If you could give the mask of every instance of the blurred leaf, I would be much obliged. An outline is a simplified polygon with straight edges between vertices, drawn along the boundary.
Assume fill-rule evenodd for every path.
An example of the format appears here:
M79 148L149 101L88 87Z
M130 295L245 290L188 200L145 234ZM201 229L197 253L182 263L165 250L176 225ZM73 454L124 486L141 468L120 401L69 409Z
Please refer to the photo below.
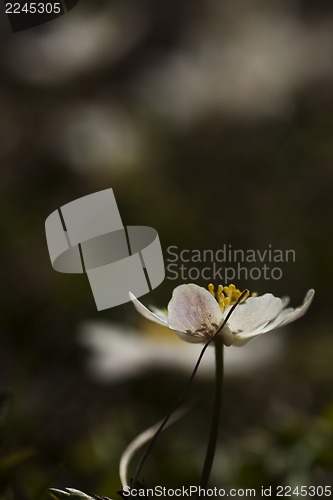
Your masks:
M61 490L52 488L50 490L52 497L58 500L66 499L67 500L74 499L95 500L112 500L106 497L102 497L93 495L93 496L88 495L85 493L75 489L71 488L65 488L65 490Z
M1 458L0 459L0 473L5 472L7 472L11 470L22 463L26 460L31 457L35 454L35 451L31 449L23 449L6 455Z

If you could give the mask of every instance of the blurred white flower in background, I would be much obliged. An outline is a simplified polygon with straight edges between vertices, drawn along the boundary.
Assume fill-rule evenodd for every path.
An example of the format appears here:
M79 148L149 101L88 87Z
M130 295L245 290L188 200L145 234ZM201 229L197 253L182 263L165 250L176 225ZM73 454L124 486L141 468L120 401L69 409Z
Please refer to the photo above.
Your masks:
M148 44L142 43L153 26L154 18L148 5L142 5L132 0L100 5L85 4L76 7L66 14L40 27L20 32L8 38L2 48L3 65L12 78L37 86L53 86L69 84L69 94L47 100L49 115L41 127L42 144L49 146L56 156L77 170L90 171L112 169L117 175L151 163L156 153L153 131L156 125L171 120L173 126L192 126L199 120L216 115L245 121L290 115L293 111L294 100L307 86L320 82L331 82L333 75L333 19L320 17L306 21L299 16L294 3L258 2L250 3L245 0L208 0L195 8L188 8L180 39L166 50L152 39ZM120 71L121 78L114 87L112 69L131 56L129 75ZM79 87L87 82L96 90L87 93ZM75 78L79 81L76 100L74 84ZM101 81L96 77L96 72L101 71ZM136 61L136 49L139 55Z
M321 20L310 24L300 21L288 6L278 8L271 1L264 5L261 1L259 11L253 3L246 6L247 2L228 2L211 2L201 19L189 29L180 48L163 59L156 58L150 65L149 70L137 83L137 93L150 107L174 120L185 124L208 114L222 112L226 115L243 118L275 116L288 114L292 111L295 92L323 77L332 79L333 36L332 21Z
M314 85L310 95L321 95L315 86L316 82L332 83L333 74L333 19L318 15L315 19L302 19L294 2L248 2L244 0L208 0L186 9L181 37L172 45L165 48L150 35L154 24L153 8L131 0L98 4L81 4L59 18L34 29L19 32L7 38L1 49L4 70L13 78L37 86L54 86L56 93L47 101L48 113L42 121L40 143L49 147L56 156L77 170L92 171L108 169L118 175L135 168L140 169L154 161L156 151L153 131L170 119L173 126L194 126L197 120L217 115L239 119L243 122L293 114L295 100L307 86ZM129 57L130 72L119 70L120 80L114 82L112 70ZM69 89L68 93L57 94L59 84ZM29 106L19 111L29 119ZM44 94L38 107L42 113ZM93 91L85 92L85 82ZM9 136L15 138L12 125Z
M188 374L198 360L203 344L216 332L233 305L244 295L233 285L219 286L215 292L214 285L209 285L208 290L195 284L184 284L175 288L167 312L153 307L148 309L130 293L134 305L144 318L142 327L137 330L121 324L87 323L80 329L79 341L91 350L89 365L92 372L98 379L114 381L136 375L147 370L156 368L185 370ZM236 307L225 326L227 332L220 331L225 345L242 345L243 349L225 349L226 373L238 375L270 365L279 358L283 345L283 337L270 335L262 337L260 342L247 343L252 338L285 325L303 316L313 300L314 290L309 290L302 305L297 308L286 307L289 300L286 296L281 299L270 294L246 298L249 294L245 295L242 302ZM208 349L202 361L199 371L200 376L209 377L214 376L214 349ZM179 336L169 334L165 327L176 331Z
M284 115L292 112L295 93L319 79L332 79L333 36L332 19L318 18L310 22L301 19L294 3L259 2L250 4L244 0L230 0L222 3L216 0L210 0L201 5L201 12L189 9L180 43L167 52L153 46L142 52L142 62L130 81L126 81L125 91L142 106L142 101L152 109L182 123L219 111L227 115L243 117L260 117ZM111 67L139 43L149 30L151 20L148 8L131 0L126 0L97 8L78 6L66 14L40 27L18 33L8 41L4 49L6 64L16 76L31 83L46 84L59 83L101 67Z
M125 325L99 322L84 323L79 333L79 343L89 348L88 365L93 376L102 381L114 382L141 374L153 369L179 370L189 374L193 368L202 349L202 345L185 343L175 335L167 335L164 327L149 322L144 320L141 327L136 330ZM284 338L283 334L274 336L264 336L260 342L249 343L241 349L225 349L225 365L226 375L240 376L270 366L278 361L283 352ZM205 354L201 363L197 376L209 378L214 378L214 349L208 349Z
M68 162L79 171L100 170L109 169L111 165L114 173L123 173L140 166L140 159L144 157L146 145L143 127L138 124L137 119L119 105L112 103L107 104L97 101L87 103L85 102L67 105L65 109L61 109L53 114L50 125L46 133L45 141L49 142L55 155Z
M131 2L126 1L91 11L79 5L60 17L36 28L16 33L9 41L4 51L4 57L8 68L20 79L39 84L55 84L68 81L72 78L115 62L136 44L146 30L146 19L142 14L143 10Z

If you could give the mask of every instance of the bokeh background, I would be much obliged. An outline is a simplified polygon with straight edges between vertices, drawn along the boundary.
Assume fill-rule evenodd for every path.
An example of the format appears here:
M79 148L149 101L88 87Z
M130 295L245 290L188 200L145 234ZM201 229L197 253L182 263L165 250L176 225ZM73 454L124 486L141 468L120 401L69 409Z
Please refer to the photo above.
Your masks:
M59 206L92 192L113 187L124 224L153 226L158 230L164 250L171 244L181 248L218 249L225 243L241 249L295 249L296 261L284 265L281 280L241 280L238 287L292 297L292 305L299 305L308 287L316 288L316 299L305 317L283 330L253 341L251 350L227 349L223 415L211 486L253 488L281 485L331 485L333 476L332 311L333 51L333 5L330 1L224 0L82 0L70 13L43 26L11 35L0 35L1 307L0 366L0 496L3 500L48 498L47 487L70 487L114 498L119 487L118 466L122 451L137 434L160 419L175 401L191 370L185 343L174 344L169 331L158 340L156 331L141 320L130 304L97 313L86 277L55 273L50 264L44 234L44 219ZM160 438L142 473L147 483L170 486L198 484L208 434L213 387L212 368L207 357L205 370L196 378L187 400L189 411ZM165 307L175 286L183 281L167 280L143 301ZM170 354L164 363L157 362L166 351ZM117 356L112 338L117 330ZM124 361L115 365L121 351Z

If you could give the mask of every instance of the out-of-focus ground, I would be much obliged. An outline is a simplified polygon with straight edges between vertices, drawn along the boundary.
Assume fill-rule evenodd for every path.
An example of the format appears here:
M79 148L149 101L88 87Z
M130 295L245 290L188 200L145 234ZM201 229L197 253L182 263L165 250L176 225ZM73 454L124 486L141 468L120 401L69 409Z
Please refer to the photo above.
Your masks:
M299 305L308 287L316 288L316 299L305 317L284 330L271 333L275 340L255 339L246 354L227 352L227 367L220 438L211 484L223 487L255 487L275 485L330 485L333 470L332 315L333 49L333 5L329 1L163 0L115 0L82 2L68 14L43 26L11 35L0 35L1 309L0 360L0 497L6 500L47 498L46 487L71 487L112 497L120 486L117 469L121 453L134 436L160 419L175 401L190 372L189 354L184 352L185 366L178 352L172 365L173 340L153 341L147 341L146 328L130 304L97 313L87 279L81 275L56 274L50 265L44 234L44 221L48 214L65 203L98 190L113 187L124 223L153 226L158 230L163 249L173 244L182 248L217 249L226 244L245 249L295 249L296 261L283 264L281 280L239 280L239 288L290 296L294 306ZM207 362L191 389L188 413L162 435L143 473L147 483L173 486L198 482L208 434L213 383ZM112 341L105 332L115 326L125 336L120 346L123 357L133 335L145 361L130 358L131 366L114 365ZM178 280L168 279L143 302L165 307ZM103 366L97 364L96 341L104 354ZM150 354L169 362L149 363Z

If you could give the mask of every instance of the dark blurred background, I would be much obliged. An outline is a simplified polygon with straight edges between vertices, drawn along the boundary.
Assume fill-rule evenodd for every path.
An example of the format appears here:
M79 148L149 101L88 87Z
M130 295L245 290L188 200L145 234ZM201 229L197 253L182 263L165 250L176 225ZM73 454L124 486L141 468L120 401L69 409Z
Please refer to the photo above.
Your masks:
M97 313L87 279L83 275L59 274L51 268L44 233L45 218L59 206L93 192L113 187L124 224L156 227L164 249L173 244L181 248L216 249L227 243L242 249L295 249L297 261L284 265L282 279L235 283L241 288L292 296L292 305L299 305L308 287L316 288L316 299L305 317L281 332L272 333L284 341L274 362L261 368L235 371L226 378L220 438L211 484L223 487L259 488L263 485L331 485L333 474L332 320L331 315L332 275L333 84L333 4L327 1L227 0L81 0L79 5L61 18L33 29L1 37L0 54L1 283L0 414L0 499L47 499L47 487L67 487L113 497L120 486L117 467L122 450L140 432L160 419L172 405L191 371L152 367L127 377L100 380L89 367L90 349L79 342L79 332L85 323L119 324L140 330L141 322L130 304ZM171 486L197 483L208 437L213 379L198 377L190 393L191 410L162 436L143 473L147 483ZM167 280L144 301L165 307L178 281ZM256 348L260 350L261 339L256 339Z

